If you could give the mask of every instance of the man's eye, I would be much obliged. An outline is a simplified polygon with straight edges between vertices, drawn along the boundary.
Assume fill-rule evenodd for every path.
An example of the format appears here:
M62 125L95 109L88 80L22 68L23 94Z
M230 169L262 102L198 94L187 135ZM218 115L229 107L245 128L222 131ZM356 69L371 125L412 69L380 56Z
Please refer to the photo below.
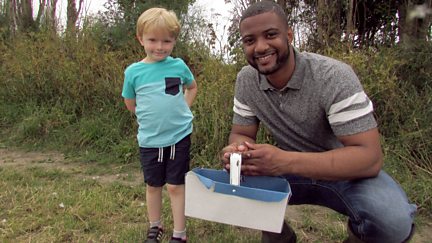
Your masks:
M270 39L277 37L278 33L272 32L270 32L266 34L266 37Z
M246 45L250 45L253 44L254 40L251 38L245 38L241 41Z

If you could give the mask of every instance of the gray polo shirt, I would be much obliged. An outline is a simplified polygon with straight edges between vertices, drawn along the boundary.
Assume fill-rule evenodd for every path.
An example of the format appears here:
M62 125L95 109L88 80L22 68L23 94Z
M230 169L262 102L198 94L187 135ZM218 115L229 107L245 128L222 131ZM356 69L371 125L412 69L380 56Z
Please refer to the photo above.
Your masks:
M233 123L239 125L250 125L262 123L267 127L279 147L285 150L294 151L303 151L316 152L325 151L343 146L337 138L337 136L351 135L369 130L377 126L373 113L372 103L363 90L362 86L352 68L346 64L331 58L312 53L295 51L296 66L294 73L285 87L280 90L276 89L269 83L264 75L259 74L257 70L250 66L246 66L238 73L235 89Z

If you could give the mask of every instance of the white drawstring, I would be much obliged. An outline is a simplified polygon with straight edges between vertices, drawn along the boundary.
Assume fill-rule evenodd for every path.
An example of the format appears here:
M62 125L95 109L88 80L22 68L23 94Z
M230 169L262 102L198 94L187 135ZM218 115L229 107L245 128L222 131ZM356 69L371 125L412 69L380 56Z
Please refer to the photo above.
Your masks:
M175 159L175 144L170 146L172 147L171 148L170 159L173 160Z
M158 162L163 162L164 150L164 149L162 146L160 149L159 147ZM175 159L175 144L170 146L170 159L173 160Z
M159 148L158 161L159 162L163 162L163 147L161 148Z

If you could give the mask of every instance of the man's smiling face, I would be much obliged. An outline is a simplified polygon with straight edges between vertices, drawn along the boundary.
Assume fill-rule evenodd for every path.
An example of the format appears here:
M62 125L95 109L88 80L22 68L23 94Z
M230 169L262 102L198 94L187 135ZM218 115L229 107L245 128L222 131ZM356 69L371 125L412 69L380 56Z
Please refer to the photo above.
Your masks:
M242 39L244 53L249 64L255 68L261 73L265 75L269 75L277 72L288 65L289 49L288 28L286 23L278 15L273 12L266 12L244 19L240 24L240 31Z

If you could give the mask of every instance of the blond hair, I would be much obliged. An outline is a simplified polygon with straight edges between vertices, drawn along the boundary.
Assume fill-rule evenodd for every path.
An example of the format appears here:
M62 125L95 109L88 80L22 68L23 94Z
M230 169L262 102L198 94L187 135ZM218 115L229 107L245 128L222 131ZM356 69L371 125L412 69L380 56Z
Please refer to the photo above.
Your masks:
M138 19L136 29L136 33L138 37L142 37L143 34L147 33L158 30L157 31L161 30L166 31L171 34L174 38L178 37L180 30L180 24L176 15L173 11L169 11L163 8L150 8L142 13Z

